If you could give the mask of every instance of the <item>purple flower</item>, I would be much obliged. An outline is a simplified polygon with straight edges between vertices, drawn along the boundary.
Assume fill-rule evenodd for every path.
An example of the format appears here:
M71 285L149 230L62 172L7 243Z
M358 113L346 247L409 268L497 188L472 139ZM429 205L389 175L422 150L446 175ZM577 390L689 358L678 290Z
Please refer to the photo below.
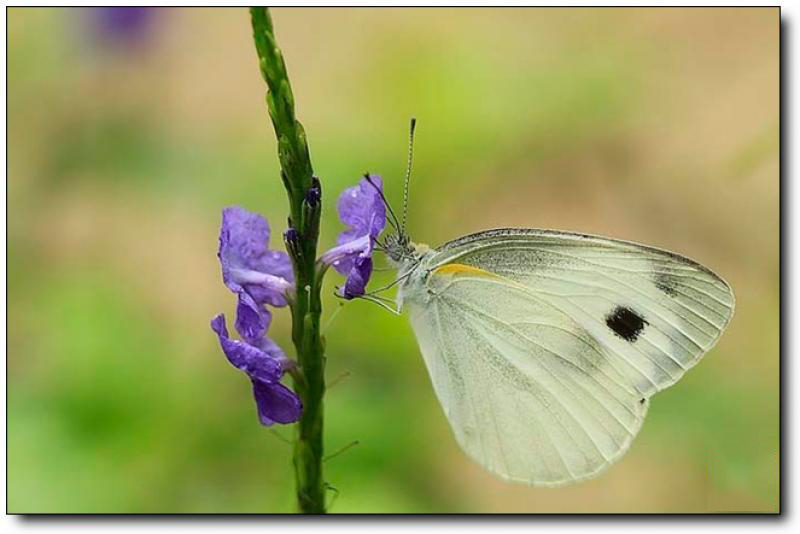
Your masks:
M353 267L347 276L345 284L341 291L341 295L348 300L365 294L366 286L372 273L373 265L371 257L360 255L353 261Z
M302 405L296 394L281 384L280 381L286 370L292 363L278 346L266 337L262 337L257 346L244 342L230 339L226 325L224 315L220 314L211 321L211 327L217 335L223 351L231 364L248 375L251 380L260 422L267 427L275 423L287 424L298 420L302 411Z
M91 16L94 32L99 39L110 44L131 45L146 41L157 13L156 9L149 7L99 7L89 9L88 12Z
M337 246L324 253L320 258L321 263L333 266L339 273L347 277L345 284L339 293L348 300L364 294L367 283L372 272L372 253L376 239L384 229L386 222L386 211L382 197L382 182L380 176L372 175L362 179L357 186L345 190L339 197L338 208L340 220L350 228L338 236Z
M261 216L238 207L231 207L223 210L222 225L220 233L218 255L222 268L223 280L226 286L238 296L236 329L243 338L252 344L261 339L270 320L270 313L264 307L265 303L278 307L287 305L286 296L293 286L293 273L289 256L284 252L269 250L268 245L270 234L268 222Z
M211 325L229 362L250 377L261 423L268 426L274 423L290 423L299 419L302 407L298 396L279 382L293 363L275 343L266 336L271 320L271 313L265 305L280 307L287 305L287 295L293 286L293 273L289 257L283 252L268 250L270 231L267 220L236 206L223 210L218 252L225 284L238 298L235 326L243 341L230 340L223 314L212 319Z

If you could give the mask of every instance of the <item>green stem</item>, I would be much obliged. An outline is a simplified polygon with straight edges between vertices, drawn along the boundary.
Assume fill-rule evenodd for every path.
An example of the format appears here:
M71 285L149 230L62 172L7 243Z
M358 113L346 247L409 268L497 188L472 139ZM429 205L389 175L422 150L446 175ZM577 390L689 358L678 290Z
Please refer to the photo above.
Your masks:
M294 448L294 466L299 510L303 513L318 514L325 513L325 484L322 473L323 445L323 399L325 391L324 373L325 363L323 340L320 334L321 301L320 296L322 276L315 268L320 213L319 196L308 192L313 188L319 189L319 183L314 177L305 132L295 116L294 101L283 57L275 41L271 18L267 8L250 8L253 32L261 73L268 86L266 101L277 139L282 178L290 200L290 229L287 233L287 248L293 263L296 285L295 295L291 303L293 327L292 335L297 354L298 368L294 374L295 390L303 404L303 413L297 425L297 436Z

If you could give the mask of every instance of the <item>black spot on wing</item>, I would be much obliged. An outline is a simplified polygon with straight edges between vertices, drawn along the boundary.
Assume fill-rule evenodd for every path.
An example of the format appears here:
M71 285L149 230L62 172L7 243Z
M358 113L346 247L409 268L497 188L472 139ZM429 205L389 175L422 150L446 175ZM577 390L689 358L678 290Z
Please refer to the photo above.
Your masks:
M605 319L607 325L615 334L629 342L634 343L644 328L644 326L649 324L647 321L632 310L623 306L617 306Z
M676 297L678 294L677 290L678 282L675 276L665 273L656 273L654 283L657 288L670 297Z

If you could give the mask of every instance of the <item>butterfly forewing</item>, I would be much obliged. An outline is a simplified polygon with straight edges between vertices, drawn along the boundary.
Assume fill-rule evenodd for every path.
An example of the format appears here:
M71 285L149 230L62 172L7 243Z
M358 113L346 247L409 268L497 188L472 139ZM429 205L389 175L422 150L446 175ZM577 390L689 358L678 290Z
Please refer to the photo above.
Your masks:
M710 270L686 258L666 251L622 241L562 232L535 230L495 230L463 238L444 246L431 261L432 265L462 264L482 269L523 285L538 299L549 303L573 319L601 345L607 349L613 364L623 372L641 394L650 395L674 383L712 347L729 321L733 311L734 299L729 286Z

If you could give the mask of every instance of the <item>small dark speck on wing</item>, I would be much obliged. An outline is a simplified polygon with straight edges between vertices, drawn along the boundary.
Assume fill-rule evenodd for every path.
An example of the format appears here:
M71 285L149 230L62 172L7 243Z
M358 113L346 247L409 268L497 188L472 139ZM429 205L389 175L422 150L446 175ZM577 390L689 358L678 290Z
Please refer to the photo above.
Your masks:
M615 334L631 343L635 342L645 326L649 324L647 321L632 310L623 306L617 306L605 319L607 325Z
M655 278L655 286L660 290L667 295L671 297L676 297L678 293L676 288L677 284L675 277L669 275L664 273L658 273Z

